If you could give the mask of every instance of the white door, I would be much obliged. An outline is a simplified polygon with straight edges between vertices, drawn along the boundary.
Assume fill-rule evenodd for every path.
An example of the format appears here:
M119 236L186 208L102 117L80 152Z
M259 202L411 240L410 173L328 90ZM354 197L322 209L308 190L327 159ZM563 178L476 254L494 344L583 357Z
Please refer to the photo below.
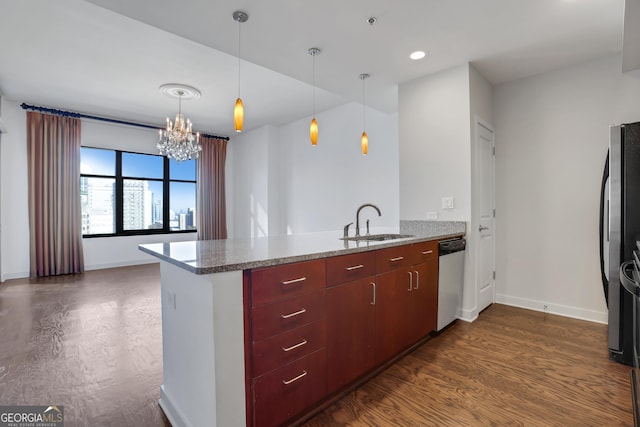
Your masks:
M495 278L494 274L495 268L494 251L494 133L490 127L476 120L476 151L477 155L476 180L477 199L476 220L477 228L471 232L477 233L477 250L476 287L478 294L478 313L495 301Z

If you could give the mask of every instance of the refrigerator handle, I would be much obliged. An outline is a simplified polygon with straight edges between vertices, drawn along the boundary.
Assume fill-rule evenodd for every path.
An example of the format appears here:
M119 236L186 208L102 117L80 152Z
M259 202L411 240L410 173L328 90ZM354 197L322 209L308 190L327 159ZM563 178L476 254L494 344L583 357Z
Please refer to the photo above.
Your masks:
M600 252L600 266L605 300L608 307L608 282L605 271L604 260L604 247L605 209L607 209L606 216L607 242L609 239L609 218L608 203L605 208L605 199L606 183L609 176L609 153L608 151L605 163L601 185L600 200L600 213L599 222L600 228L599 232Z

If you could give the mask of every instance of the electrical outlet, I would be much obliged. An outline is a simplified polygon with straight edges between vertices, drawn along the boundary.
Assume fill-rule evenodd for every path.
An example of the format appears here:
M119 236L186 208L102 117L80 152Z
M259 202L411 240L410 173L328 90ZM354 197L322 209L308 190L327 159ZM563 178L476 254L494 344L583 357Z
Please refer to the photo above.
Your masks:
M426 219L429 220L436 220L438 217L438 213L433 211L429 211L431 212L427 212Z
M454 197L450 196L446 197L442 197L441 201L442 205L442 209L454 209L455 206L454 201Z

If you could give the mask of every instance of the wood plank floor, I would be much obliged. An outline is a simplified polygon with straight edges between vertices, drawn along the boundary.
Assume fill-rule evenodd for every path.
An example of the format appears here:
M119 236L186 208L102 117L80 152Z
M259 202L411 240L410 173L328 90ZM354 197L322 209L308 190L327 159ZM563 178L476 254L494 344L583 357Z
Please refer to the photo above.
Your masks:
M541 426L596 426L633 425L628 368L607 359L606 326L494 304L482 313L475 323L457 322L363 386L306 422L306 426L495 426L510 425ZM81 275L56 278L12 280L0 285L0 405L65 405L65 426L170 426L157 404L162 377L159 269L157 264L93 271Z

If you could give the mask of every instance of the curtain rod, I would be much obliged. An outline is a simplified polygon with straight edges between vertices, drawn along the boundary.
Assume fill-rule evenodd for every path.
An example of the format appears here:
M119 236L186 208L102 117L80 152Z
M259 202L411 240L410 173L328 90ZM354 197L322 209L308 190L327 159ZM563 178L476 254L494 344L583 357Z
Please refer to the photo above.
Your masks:
M29 105L23 102L20 106L25 110L30 110L67 117L91 119L101 121L131 126L157 130L162 128L155 126L132 122L95 116L81 113L37 106ZM201 133L201 136L225 140L227 141L231 138L227 137Z

